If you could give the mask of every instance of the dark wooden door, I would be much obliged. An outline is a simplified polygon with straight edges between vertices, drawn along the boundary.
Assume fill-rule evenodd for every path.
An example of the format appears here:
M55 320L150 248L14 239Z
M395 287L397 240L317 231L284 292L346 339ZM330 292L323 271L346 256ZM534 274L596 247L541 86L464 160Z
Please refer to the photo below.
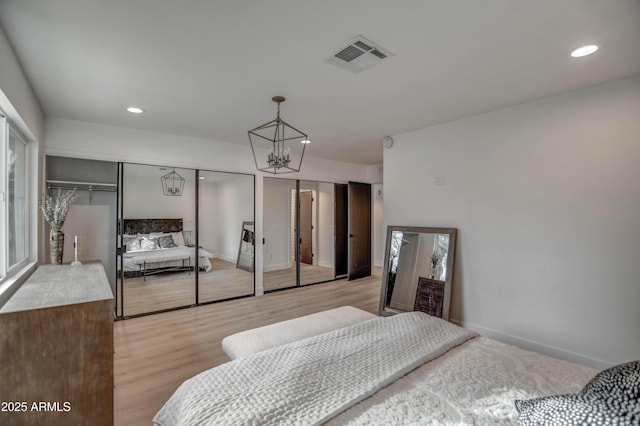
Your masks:
M300 204L299 215L299 234L300 256L300 263L313 264L312 243L313 226L312 225L312 191L302 191L299 195Z
M371 238L371 185L363 183L349 182L348 186L349 236L349 262L348 279L350 280L371 275L371 249L372 245Z
M335 256L335 277L341 277L347 276L348 272L348 188L346 184L334 184L335 202L335 248L334 252Z

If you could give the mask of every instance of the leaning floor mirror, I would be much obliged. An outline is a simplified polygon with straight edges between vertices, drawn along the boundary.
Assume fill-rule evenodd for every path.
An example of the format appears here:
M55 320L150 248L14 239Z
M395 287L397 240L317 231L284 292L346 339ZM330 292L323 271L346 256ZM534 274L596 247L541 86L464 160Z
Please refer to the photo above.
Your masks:
M416 227L410 226L388 226L387 230L384 268L379 311L380 315L386 316L409 311L421 311L448 320L450 304L456 238L457 230L452 228Z
M242 224L238 255L236 265L237 268L250 272L254 272L254 222L245 221Z

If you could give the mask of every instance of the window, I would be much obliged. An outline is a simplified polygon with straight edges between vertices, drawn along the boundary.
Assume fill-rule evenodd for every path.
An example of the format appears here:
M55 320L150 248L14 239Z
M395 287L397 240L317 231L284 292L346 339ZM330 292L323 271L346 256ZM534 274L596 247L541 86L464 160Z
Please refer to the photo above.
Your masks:
M9 273L23 264L28 259L29 251L28 212L28 163L27 159L28 151L25 140L0 111L0 234L0 278L4 278Z
M8 185L7 198L7 209L8 227L7 231L8 243L8 267L9 269L27 258L27 226L26 203L26 144L13 128L9 127L9 133L7 155L7 181Z

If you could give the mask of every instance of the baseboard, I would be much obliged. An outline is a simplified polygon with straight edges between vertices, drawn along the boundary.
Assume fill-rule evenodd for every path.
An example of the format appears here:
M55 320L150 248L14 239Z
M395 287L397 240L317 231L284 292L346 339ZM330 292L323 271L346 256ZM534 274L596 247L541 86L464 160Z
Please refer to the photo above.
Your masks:
M318 266L328 268L333 268L334 266L333 262L327 261L318 261Z
M218 254L214 254L213 258L218 259L223 260L223 261L235 264L237 261L237 257L232 257Z
M614 364L602 360L586 356L559 348L534 341L503 333L502 332L455 319L450 319L451 322L465 328L479 333L481 336L490 338L519 347L525 349L584 365L600 370L611 367Z
M287 269L291 269L292 265L288 263L284 263L284 264L267 265L263 266L263 272L269 272Z

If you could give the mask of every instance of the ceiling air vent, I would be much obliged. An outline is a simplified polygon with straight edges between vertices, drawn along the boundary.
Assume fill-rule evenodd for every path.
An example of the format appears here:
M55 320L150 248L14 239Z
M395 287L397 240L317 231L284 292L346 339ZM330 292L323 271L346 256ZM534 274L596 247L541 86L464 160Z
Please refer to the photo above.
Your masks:
M357 35L347 44L332 54L326 61L327 62L348 70L354 73L358 73L380 62L392 54L386 50L360 35Z

